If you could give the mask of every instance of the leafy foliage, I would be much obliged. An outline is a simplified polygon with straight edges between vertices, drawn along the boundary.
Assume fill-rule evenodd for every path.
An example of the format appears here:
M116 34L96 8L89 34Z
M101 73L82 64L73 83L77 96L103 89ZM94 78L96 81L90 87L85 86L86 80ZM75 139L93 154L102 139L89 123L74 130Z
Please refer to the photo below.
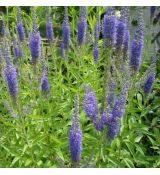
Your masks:
M47 43L45 37L46 35L44 31L46 22L45 16L47 11L45 7L36 7L38 19L38 24L43 43L43 49L41 58L38 63L36 73L31 62L31 57L28 45L28 39L32 26L32 20L29 8L25 6L22 10L22 17L27 35L27 39L22 45L24 56L22 59L15 60L14 65L18 67L19 73L18 77L19 89L18 103L14 103L9 95L3 71L5 63L1 61L0 70L0 133L0 167L71 167L71 162L68 139L73 113L73 106L74 96L78 93L80 104L80 123L83 134L83 149L82 154L81 167L126 167L130 168L139 167L160 167L160 97L160 82L159 59L157 62L157 74L152 93L148 95L144 94L143 89L138 83L143 81L145 77L147 68L150 66L150 58L153 53L150 42L151 38L150 32L145 38L145 48L142 59L143 61L142 66L137 76L133 78L133 87L129 93L127 101L125 114L122 120L121 131L119 135L111 142L107 139L107 128L101 133L96 131L83 109L84 89L84 85L88 84L93 88L96 93L99 107L102 108L103 83L105 55L103 47L103 40L101 36L99 42L100 54L100 58L99 62L95 63L93 56L94 26L96 22L96 7L88 7L87 10L87 43L83 46L77 47L77 28L79 11L79 7L69 7L68 9L71 33L71 41L69 50L66 58L62 58L60 54L60 43L62 39L62 35L61 26L63 18L63 7L51 7L53 21L55 41L51 44ZM12 35L16 33L16 7L9 7L8 14L3 15L10 31L9 39L11 40ZM41 92L41 77L44 61L48 72L48 77L51 89L49 94L45 94ZM99 13L102 18L105 12L105 7L99 7ZM116 81L123 81L121 77ZM116 95L120 92L118 88Z

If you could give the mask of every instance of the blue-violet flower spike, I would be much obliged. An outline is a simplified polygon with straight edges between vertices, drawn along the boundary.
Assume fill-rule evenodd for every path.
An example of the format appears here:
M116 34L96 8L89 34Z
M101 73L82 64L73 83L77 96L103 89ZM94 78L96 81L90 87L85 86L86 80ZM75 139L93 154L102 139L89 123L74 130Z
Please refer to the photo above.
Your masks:
M77 35L78 45L82 45L85 44L86 38L86 34L87 24L86 11L86 7L80 7L80 14L78 24L78 31Z
M30 49L32 58L32 63L35 64L37 63L39 56L40 58L41 50L41 41L40 34L37 30L36 32L32 32L30 35L29 44Z
M47 10L46 21L47 19L46 28L46 35L49 42L53 42L54 38L54 36L53 25L51 16L50 12L50 8L49 6Z
M20 7L17 7L17 22L16 26L19 39L21 42L24 41L25 37L25 31L21 18L21 14Z
M113 47L115 45L116 37L116 33L117 17L115 16L111 16L109 12L107 10L105 17L104 15L103 30L104 44L105 48L106 46L109 47Z
M17 74L16 70L12 64L7 64L4 70L5 77L7 82L10 95L13 100L16 100L18 93L18 87Z
M70 152L73 165L76 166L78 165L80 160L81 160L82 146L82 132L80 128L79 113L79 101L78 94L75 98L74 111L74 115L72 120L72 124L69 132L69 138Z
M149 94L151 92L152 88L155 78L155 72L151 71L148 75L146 81L144 85L144 90L145 94Z
M86 88L85 86L86 90L83 104L84 111L86 112L87 116L93 120L95 119L98 113L98 105L95 92L93 92L91 88L87 85L86 84Z
M67 50L68 50L69 46L70 38L70 28L68 15L68 11L67 7L65 7L65 11L64 18L62 26L63 39L64 49Z

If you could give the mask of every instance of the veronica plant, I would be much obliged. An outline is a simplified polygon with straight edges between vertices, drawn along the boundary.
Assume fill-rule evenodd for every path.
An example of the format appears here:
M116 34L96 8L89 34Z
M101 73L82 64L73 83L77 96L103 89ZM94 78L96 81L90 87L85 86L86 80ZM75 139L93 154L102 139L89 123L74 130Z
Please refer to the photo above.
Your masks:
M6 63L4 71L4 73L8 87L8 90L11 97L14 103L15 101L16 103L17 99L19 90L18 89L17 73L17 72L12 62L10 51L9 45L8 44L6 39L5 41L7 42L2 44L5 44L5 46L3 46L3 50L5 62Z
M84 110L89 118L90 118L94 121L96 118L98 114L98 105L97 101L96 94L87 84L85 87L85 92L86 90L84 99L83 104L83 106Z
M112 47L110 48L114 47L116 40L116 30L117 22L117 18L114 14L112 10L113 9L108 8L104 17L103 26L103 33L104 43L104 47Z
M76 95L74 105L74 113L73 117L72 122L69 133L69 140L70 150L71 158L73 166L74 167L79 167L80 159L81 161L82 145L82 132L80 128L79 115L79 99L78 95Z
M25 40L25 30L22 22L21 15L21 11L20 7L17 7L17 22L16 27L19 39L21 42Z
M138 15L139 13L138 22L138 27L135 33L134 39L133 39L131 47L130 59L130 63L131 71L133 72L137 72L139 69L141 64L141 60L144 46L144 31L143 14L143 10L140 6L138 13L139 11Z
M87 17L86 14L87 16L87 11L86 7L80 7L80 11L78 25L78 30L77 37L78 45L82 45L85 44L86 38L87 21Z
M43 67L41 78L41 91L46 94L48 94L50 91L50 84L49 83L47 71L45 67Z
M40 32L38 30L37 21L36 17L35 10L36 9L32 8L32 16L33 26L32 31L30 35L29 41L29 45L32 58L32 64L35 65L36 65L40 56L41 52L41 41Z
M47 8L46 21L46 35L49 42L49 43L53 42L54 38L54 36L53 25L52 20L50 12L51 14L50 9L50 7Z
M70 42L70 28L68 14L68 9L69 8L65 7L64 20L63 21L62 28L63 42L62 40L64 47L65 48L63 49L68 50Z
M99 15L99 11L97 8L97 18L96 23L94 29L94 41L93 56L95 61L98 61L100 56L99 42L100 30L100 22Z
M23 57L23 53L21 45L19 41L17 43L15 36L13 39L13 46L14 54L15 58L22 58Z

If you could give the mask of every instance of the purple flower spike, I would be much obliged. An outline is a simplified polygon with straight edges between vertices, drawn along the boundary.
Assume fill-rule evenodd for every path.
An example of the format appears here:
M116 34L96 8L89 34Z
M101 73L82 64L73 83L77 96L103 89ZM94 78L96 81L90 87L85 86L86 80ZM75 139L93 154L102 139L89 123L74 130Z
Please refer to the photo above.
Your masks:
M100 121L94 121L94 126L96 130L102 132L105 128L106 126L108 130L108 136L110 140L114 139L118 134L120 130L120 122L121 122L119 118L115 118L112 114L107 112L106 110L102 115L100 119L98 120Z
M139 7L138 16L138 27L135 33L135 34L132 44L131 48L130 61L130 66L133 71L136 72L139 70L141 63L142 52L144 47L144 30L143 13L143 8L141 7Z
M130 38L130 33L129 29L127 29L124 36L124 43L123 52L124 56L127 56L129 50Z
M12 64L7 64L4 71L5 77L8 85L8 89L11 97L15 100L16 100L18 93L18 87L17 74L16 70Z
M16 47L14 49L14 54L16 58L22 58L23 57L23 53L21 49L22 48Z
M46 28L46 35L49 42L53 42L54 38L54 36L53 25L52 20L50 12L51 14L50 9L50 7L48 7L47 10L46 21L47 19Z
M127 90L128 92L126 85L124 85L124 86L121 93L117 98L114 105L113 109L112 114L114 118L122 118L124 114L125 110L126 101L127 97Z
M37 20L35 8L33 7L31 8L32 16L32 32L30 33L29 44L31 54L32 60L32 64L35 65L36 65L36 64L38 61L38 59L41 55L41 39L40 32L38 30Z
M25 32L22 22L18 22L17 25L17 30L19 38L20 41L24 41L25 37Z
M105 16L104 17L103 30L104 44L105 48L106 46L109 47L113 47L115 45L116 37L116 31L117 21L117 17L113 16L112 17L108 11L107 11Z
M63 22L62 27L63 39L64 49L67 50L68 50L69 46L70 38L70 28L68 14L68 10L66 6L65 8L65 13Z
M141 41L136 40L138 39L134 39L132 43L131 49L130 62L130 66L134 71L138 71L140 67L141 63L142 52L143 48L143 42Z
M100 119L98 120L99 119L92 121L94 122L94 126L96 130L101 132L102 131L103 131L105 126L107 125L108 121L112 116L112 114L111 114L106 111L104 112L103 113Z
M115 43L116 51L117 51L121 52L123 47L125 34L126 32L126 25L123 21L119 20L118 22L116 36L116 45Z
M98 61L99 60L100 52L99 45L98 41L99 41L100 30L100 26L99 21L98 21L95 26L94 31L94 41L93 56L95 61Z
M152 88L155 78L155 72L151 71L148 75L146 81L144 85L144 90L145 94L149 94L151 92Z
M82 144L82 131L78 128L75 130L74 131L71 127L69 138L70 136L70 146L71 158L73 163L77 163L81 160Z
M23 24L21 18L21 14L20 7L18 7L17 10L17 25L16 26L18 34L19 39L21 42L24 41L25 37L25 32Z
M30 49L32 58L32 63L35 64L37 63L39 56L40 58L41 50L41 41L40 34L37 30L36 32L32 32L30 35L29 44Z
M120 119L116 118L110 113L109 114L106 110L102 115L102 116L99 122L96 123L95 128L99 131L103 131L105 126L107 126L108 133L108 137L110 141L111 140L115 138L118 134L120 130Z
M14 54L16 58L22 58L23 56L23 52L21 46L19 42L17 44L15 37L13 40L13 44Z
M117 120L113 118L111 118L109 123L108 124L108 136L110 140L112 140L118 135L120 131L120 126L121 122L118 118Z
M69 132L69 138L70 152L73 165L78 165L80 160L81 160L82 146L82 132L80 128L79 115L79 99L77 95L75 98L74 111L74 115L72 120L72 124Z
M83 104L84 111L86 112L87 116L93 120L95 119L98 114L98 106L95 92L93 92L91 88L88 86L84 87L86 88L86 91Z
M86 7L80 7L80 14L78 24L78 31L77 35L78 45L82 45L85 44L86 38L86 34L87 24L86 11Z
M121 11L121 15L120 20L124 22L124 23L128 25L129 19L129 7L123 6L125 7L122 7Z
M46 25L46 32L47 38L49 42L52 42L54 38L53 27L53 25L51 21L48 21Z

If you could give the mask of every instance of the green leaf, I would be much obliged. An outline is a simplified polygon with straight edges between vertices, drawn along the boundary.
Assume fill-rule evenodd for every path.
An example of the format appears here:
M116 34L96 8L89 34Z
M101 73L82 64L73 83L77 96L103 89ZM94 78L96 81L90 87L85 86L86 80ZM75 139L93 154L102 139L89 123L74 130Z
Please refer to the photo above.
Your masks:
M134 165L132 161L128 158L124 158L123 160L129 169L130 168L134 168Z
M25 167L27 167L32 164L32 160L31 159L27 159L26 161L25 159L25 165L24 163Z
M19 157L15 157L12 162L10 166L13 167L20 158Z
M135 143L140 142L140 141L143 136L144 135L140 135L135 138Z
M116 158L110 157L107 156L108 161L112 162L116 167L120 167L121 165L120 160L119 162Z
M145 155L140 145L135 145L138 152L142 154L144 157Z
M126 145L132 155L134 159L135 161L136 159L136 157L133 145L131 143L125 142Z
M138 104L140 109L142 109L142 96L139 92L137 95Z

